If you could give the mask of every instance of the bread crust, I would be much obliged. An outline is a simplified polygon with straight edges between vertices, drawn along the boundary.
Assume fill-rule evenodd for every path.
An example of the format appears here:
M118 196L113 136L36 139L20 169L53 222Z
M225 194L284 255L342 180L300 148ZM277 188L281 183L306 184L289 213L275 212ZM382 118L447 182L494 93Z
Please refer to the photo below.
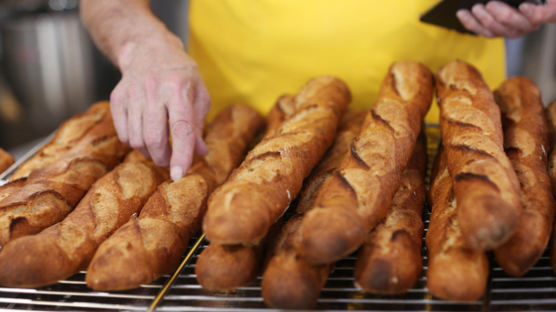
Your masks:
M547 117L549 127L550 147L551 145L550 152L548 163L548 172L550 177L552 188L552 193L555 198L556 196L556 132L556 101L552 101L547 107L545 112ZM556 273L556 234L554 231L552 235L551 250L551 259L552 267Z
M321 290L325 284L333 263L321 265L311 265L299 255L295 247L300 238L299 226L305 213L311 208L317 192L322 183L340 164L344 156L349 150L351 140L356 136L360 129L366 114L358 109L348 108L341 121L334 143L317 166L306 180L303 188L299 195L296 210L296 215L292 216L274 240L267 255L268 260L264 272L261 285L262 296L268 306L281 309L308 309L315 306Z
M21 237L6 244L0 253L0 285L20 287L37 287L54 283L75 273L86 266L100 243L129 219L132 214L137 213L150 195L162 181L168 178L168 171L157 167L138 152L134 151L129 154L123 163L97 181L73 211L62 221L46 229L38 234Z
M315 200L316 209L312 209L303 220L301 227L302 237L299 251L306 260L313 264L330 263L338 260L356 250L364 241L370 230L385 216L393 196L399 186L402 172L407 165L421 127L421 122L431 103L433 88L433 80L431 72L420 63L411 61L393 63L382 84L377 103L367 115L359 135L352 141L351 152L346 155L340 166L331 177L324 182Z
M129 147L119 141L113 123L108 102L102 102L94 105L92 109L102 116L86 125L93 124L84 134L80 131L74 135L66 133L79 125L72 122L73 127L61 127L54 139L56 143L42 150L39 156L20 171L22 178L13 180L0 188L0 246L15 238L36 233L49 226L63 219L75 206L95 181L101 177L119 163L125 154L129 151ZM62 147L67 142L74 147L67 149Z
M0 148L0 173L4 172L7 169L14 163L14 159L13 156L6 151L4 149Z
M115 136L115 129L111 129L112 119L110 111L110 104L106 101L101 101L94 104L84 113L78 114L61 124L57 130L53 138L43 147L32 158L21 164L10 178L11 181L25 177L35 170L46 167L66 157L69 152L75 155L84 155L84 149L94 157L97 154L102 154L103 151L94 149L94 142L102 138L102 136ZM119 159L108 165L111 169L121 160L122 155ZM109 132L98 131L103 128Z
M262 265L262 257L264 246L268 241L265 236L264 241L254 246L245 246L240 244L230 245L225 245L213 242L203 250L197 260L195 269L197 281L205 289L213 291L231 291L239 287L248 285L255 281ZM295 97L290 95L281 95L267 116L267 126L264 137L272 137L277 135L281 124L295 113ZM276 228L277 224L272 227Z
M479 250L490 250L501 245L513 234L522 210L519 195L519 183L511 164L503 149L503 136L500 111L489 88L478 71L472 66L462 61L454 61L439 69L436 82L437 88L437 96L440 107L440 122L442 138L446 152L447 163L454 185L454 190L458 208L458 221L462 231L472 247Z
M96 290L118 290L134 288L144 283L148 283L162 275L171 272L177 267L191 236L199 230L201 221L205 211L207 198L217 185L221 184L232 170L239 164L249 143L264 125L264 120L260 114L250 107L242 105L232 105L222 110L215 118L206 132L205 141L209 151L207 155L196 163L182 179L173 182L165 181L149 199L143 208L138 218L133 218L100 245L88 268L86 280L89 287Z
M440 150L437 155L437 162L436 175L432 177L432 182L429 196L432 208L428 230L426 237L426 243L428 254L427 288L435 296L446 300L457 301L472 301L477 300L485 293L489 270L489 264L485 252L471 249L463 236L457 216L459 208L454 197L452 179L449 172L444 152Z
M416 283L421 273L422 268L421 255L421 248L423 232L422 211L425 199L425 186L424 179L426 168L426 140L423 132L422 132L409 163L402 176L400 187L395 194L385 219L378 224L369 234L359 253L355 268L356 286L368 292L376 294L403 294Z
M305 178L332 142L340 119L350 100L350 93L345 83L334 77L322 76L310 80L295 97L295 111L292 116L285 120L274 133L265 137L247 156L239 168L235 170L227 181L210 196L207 213L203 222L203 230L212 243L229 244L257 245L266 235L272 224L276 222L299 191Z
M521 200L523 209L515 231L508 241L494 250L497 262L510 276L522 276L538 261L547 246L552 228L555 209L550 180L547 170L547 152L549 148L549 131L539 90L533 82L523 77L514 77L505 81L494 93L497 104L501 107L504 133L504 147L518 178L521 188Z

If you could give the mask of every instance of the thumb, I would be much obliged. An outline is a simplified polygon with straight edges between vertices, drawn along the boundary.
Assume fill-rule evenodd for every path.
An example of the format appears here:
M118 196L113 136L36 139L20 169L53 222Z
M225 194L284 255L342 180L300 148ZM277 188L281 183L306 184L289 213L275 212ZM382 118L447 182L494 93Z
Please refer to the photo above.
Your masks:
M547 3L543 5L533 5L535 4L525 2L518 7L520 11L532 24L536 25L540 25L551 22L556 22L556 1L547 1Z

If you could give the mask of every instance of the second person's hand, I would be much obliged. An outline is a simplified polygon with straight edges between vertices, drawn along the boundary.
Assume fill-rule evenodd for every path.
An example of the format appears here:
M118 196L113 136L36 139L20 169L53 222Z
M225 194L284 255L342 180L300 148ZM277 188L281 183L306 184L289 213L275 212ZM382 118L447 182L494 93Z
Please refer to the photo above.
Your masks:
M545 5L536 5L526 2L520 5L519 9L515 9L500 1L489 1L486 5L480 4L474 5L471 10L461 10L456 13L458 18L465 28L478 34L490 38L494 37L517 38L537 29L541 25L545 23L556 22L556 0L547 0Z
M127 143L133 148L152 158L157 165L165 167L170 166L171 179L176 180L182 177L191 165L195 153L202 155L207 151L202 138L202 131L205 117L210 107L210 99L195 62L185 53L181 41L171 33L161 38L146 37L142 42L129 44L122 49L117 61L123 77L112 93L110 99L115 126L120 140ZM169 133L172 138L172 147L169 142Z

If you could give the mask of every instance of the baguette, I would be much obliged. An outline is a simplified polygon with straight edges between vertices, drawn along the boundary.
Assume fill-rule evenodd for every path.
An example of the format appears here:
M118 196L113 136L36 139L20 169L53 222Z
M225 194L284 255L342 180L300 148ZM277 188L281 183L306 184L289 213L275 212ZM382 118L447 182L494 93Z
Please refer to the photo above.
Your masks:
M118 290L134 288L143 283L148 283L164 274L169 273L177 267L191 236L199 230L201 220L206 208L207 197L217 185L222 183L241 160L248 144L265 123L261 115L248 106L234 105L226 108L217 115L208 130L205 139L209 152L203 159L195 163L186 176L176 182L164 182L149 199L143 208L138 218L133 217L123 226L100 245L89 265L87 271L86 280L89 287L96 290Z
M452 179L447 168L445 153L439 150L436 162L437 166L429 194L432 207L429 226L426 238L428 254L427 289L435 296L446 300L459 301L471 301L478 300L485 292L489 271L489 264L486 254L482 251L478 251L469 247L461 231L457 215L459 211L452 187Z
M61 279L68 277L87 265L99 244L120 226L128 220L132 214L137 213L149 196L163 180L168 178L168 171L156 167L152 161L148 161L139 152L135 151L127 156L125 161L109 173L97 181L74 210L62 221L46 229L39 234L22 237L14 240L5 245L0 254L0 285L22 287L36 287L54 283Z
M521 199L523 210L515 231L508 241L494 250L497 262L509 275L520 276L526 273L540 258L548 243L554 218L554 200L551 188L551 183L547 170L547 152L549 144L548 127L540 95L540 90L529 79L522 77L514 77L505 81L494 93L497 103L502 111L504 135L504 148L513 166L521 186Z
M98 153L102 154L106 151L96 144L106 136L111 136L115 137L115 131L112 125L112 119L110 111L110 104L106 101L102 101L94 104L85 112L77 115L65 122L59 127L54 136L34 157L20 165L16 172L11 176L10 180L15 180L23 177L27 177L31 172L37 169L43 168L63 158L69 153L77 154L77 157L85 155L83 150L87 148L88 157L95 157ZM121 158L108 165L111 168L115 166L121 159Z
M551 145L548 168L549 175L551 180L552 190L553 196L556 196L556 101L552 101L546 109L546 115L548 120L550 137L551 141ZM551 247L551 261L553 269L556 273L556 232L553 231L552 238Z
M93 126L78 141L68 139L74 137L71 131L80 132L77 125L69 127L67 123L58 132L53 142L66 142L66 138L75 146L68 151L55 144L43 149L40 154L44 156L28 163L24 170L19 171L23 177L11 181L7 184L0 187L0 247L10 240L18 237L37 233L43 229L63 219L73 208L94 182L115 166L129 150L129 147L118 140L107 102L101 102L93 106L90 110L102 115L101 119L94 122ZM54 150L60 151L58 155Z
M299 256L294 246L299 239L299 227L305 213L313 207L312 203L315 199L315 195L322 184L339 165L349 149L350 143L359 131L363 122L365 115L360 109L348 108L342 119L334 143L306 181L298 199L295 215L290 218L273 243L267 255L268 260L263 274L261 288L262 297L268 306L280 309L309 309L315 306L320 293L334 264L312 265Z
M275 238L266 236L264 244L253 246L234 245L230 246L212 243L203 251L197 261L195 270L198 282L207 290L229 291L239 287L248 285L255 280L263 261L262 252L266 244L273 244ZM335 166L334 161L339 162L338 154L346 153L350 142L354 135L355 128L359 129L364 115L360 110L348 109L340 122L337 135L333 145L305 183L297 208L306 201L311 200L311 196L306 196L314 189L313 184L320 184L320 176L324 175ZM273 127L276 123L269 122L268 131L273 131ZM282 107L283 101L279 100L275 108ZM317 297L320 290L315 288ZM282 236L288 233L281 230ZM268 118L272 119L272 112ZM350 138L345 137L351 134ZM291 114L286 111L286 115ZM277 233L277 229L272 232Z
M4 149L0 148L0 173L4 172L7 169L14 163L14 159L12 155L5 151Z
M416 145L408 165L403 174L400 186L394 196L386 218L371 231L359 253L355 268L355 283L357 287L374 294L403 294L416 283L421 273L422 268L421 257L421 249L423 232L422 211L425 199L425 189L424 178L426 170L426 138L422 134Z
M421 127L421 122L429 107L432 99L433 85L432 75L426 67L416 62L406 61L393 64L382 84L377 103L367 115L360 134L351 142L351 152L346 155L337 171L324 182L317 195L314 204L319 209L312 209L303 220L301 226L301 242L298 250L303 257L312 264L330 263L338 260L356 250L364 241L370 230L385 216L393 196L400 184L401 175L409 160Z
M447 163L453 182L458 209L458 221L462 231L472 247L478 250L489 250L500 246L513 234L522 210L519 195L519 183L511 164L503 149L503 136L500 111L494 100L492 93L478 71L470 65L461 61L453 61L438 71L437 88L441 115L440 119L441 133L446 153Z
M338 122L351 98L348 88L341 80L331 77L319 77L309 81L295 97L295 113L283 122L273 135L266 136L247 156L239 168L234 171L228 180L213 193L209 200L208 209L203 222L203 230L212 243L229 244L257 245L266 235L270 227L283 214L289 203L297 194L301 187L303 180L332 142Z
M216 243L212 243L202 251L196 263L195 269L197 281L204 289L214 291L231 291L239 287L251 284L256 278L261 266L263 249L264 243L260 243L254 246L244 246L240 244L234 245L224 245ZM295 104L294 97L289 95L283 95L277 101L267 116L267 127L264 137L271 137L277 135L277 131L285 120L292 116L295 111Z
M548 120L550 143L551 148L550 151L549 162L548 160L549 175L551 179L552 191L555 197L556 195L556 135L556 101L552 101L546 109L546 115Z

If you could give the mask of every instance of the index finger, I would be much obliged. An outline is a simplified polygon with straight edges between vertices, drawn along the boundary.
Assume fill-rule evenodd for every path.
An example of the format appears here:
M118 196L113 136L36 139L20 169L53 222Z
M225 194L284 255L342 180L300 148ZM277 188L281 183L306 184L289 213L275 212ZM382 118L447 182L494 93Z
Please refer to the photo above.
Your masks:
M184 87L177 91L177 94L170 99L168 106L169 121L170 125L170 130L172 137L172 153L170 161L171 172L171 177L174 181L180 179L190 167L192 163L195 144L195 137L193 99L193 91L189 82Z

